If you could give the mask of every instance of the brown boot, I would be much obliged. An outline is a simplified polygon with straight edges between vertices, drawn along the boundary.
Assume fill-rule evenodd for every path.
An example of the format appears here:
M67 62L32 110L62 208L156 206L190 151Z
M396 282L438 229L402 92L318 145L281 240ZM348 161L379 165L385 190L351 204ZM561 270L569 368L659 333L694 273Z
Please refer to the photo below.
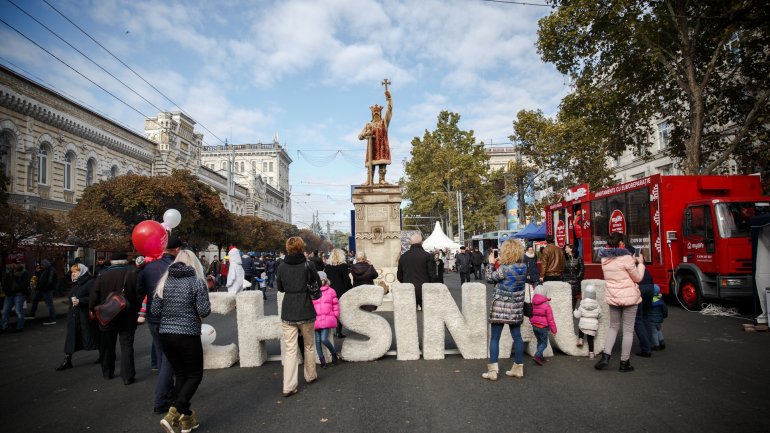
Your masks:
M160 424L164 429L168 433L176 433L174 429L175 426L179 425L180 418L181 416L175 407L170 407L168 412L160 422Z
M198 423L196 415L192 410L190 415L181 415L179 422L180 428L182 433L190 433L194 429L199 427L199 423Z
M499 368L498 367L498 363L490 363L492 364L487 364L487 372L486 372L482 374L482 378L493 381L496 381L498 377Z

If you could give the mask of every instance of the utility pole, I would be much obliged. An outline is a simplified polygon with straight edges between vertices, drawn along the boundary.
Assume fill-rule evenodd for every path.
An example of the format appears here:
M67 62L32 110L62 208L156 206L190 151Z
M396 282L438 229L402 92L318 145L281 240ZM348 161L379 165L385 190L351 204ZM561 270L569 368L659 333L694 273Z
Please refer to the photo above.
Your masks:
M464 242L464 222L463 213L462 196L462 192L459 190L456 191L457 197L457 201L458 223L458 228L460 243L463 244Z

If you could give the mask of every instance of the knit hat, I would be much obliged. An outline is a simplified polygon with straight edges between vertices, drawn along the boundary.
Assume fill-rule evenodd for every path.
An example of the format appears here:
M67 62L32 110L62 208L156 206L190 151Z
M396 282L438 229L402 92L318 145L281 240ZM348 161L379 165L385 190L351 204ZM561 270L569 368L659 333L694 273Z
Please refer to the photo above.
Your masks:
M170 235L168 238L166 249L172 249L181 248L183 245L183 243L179 237L175 235Z
M144 265L145 263L145 257L140 255L136 257L135 258L135 263L137 267L140 267Z
M547 288L543 285L538 285L535 289L535 294L538 294L542 296L547 297Z
M110 260L113 261L127 260L127 254L124 252L113 252L110 256Z
M324 271L318 271L318 275L321 280L328 280L327 275Z
M587 285L584 290L583 293L583 297L585 298L596 299L596 288L592 285Z

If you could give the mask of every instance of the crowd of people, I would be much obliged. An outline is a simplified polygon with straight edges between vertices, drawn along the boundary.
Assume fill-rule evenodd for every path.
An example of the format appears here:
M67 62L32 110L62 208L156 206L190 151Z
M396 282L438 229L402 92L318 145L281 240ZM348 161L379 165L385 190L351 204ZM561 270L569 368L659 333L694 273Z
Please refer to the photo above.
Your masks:
M285 241L286 253L270 256L243 253L231 246L223 262L216 257L209 263L186 248L181 240L172 234L162 255L153 261L138 257L130 262L126 253L113 252L108 262L100 260L92 271L77 259L64 276L71 282L63 360L56 371L72 369L74 352L98 350L98 360L104 379L114 378L117 359L116 344L120 343L120 377L126 386L135 381L134 338L138 325L146 323L152 342L152 369L158 372L153 399L153 412L163 416L159 424L168 432L188 432L200 425L190 403L203 377L203 354L200 336L202 319L210 313L209 291L236 292L272 288L284 293L281 309L282 338L285 349L283 367L283 396L290 397L298 392L298 363L302 349L304 379L307 384L317 381L316 352L322 369L337 365L343 358L328 338L332 331L336 338L346 338L339 317L339 299L351 288L376 282L380 275L362 250L353 256L335 248L327 257L315 251L306 254L304 240L294 236ZM470 281L470 275L495 285L488 319L491 325L488 364L483 379L498 380L499 341L506 323L514 340L514 362L506 376L524 378L523 345L520 326L528 316L538 343L533 362L542 366L549 333L558 333L543 281L563 281L569 284L579 331L576 346L588 344L589 358L594 359L594 339L598 332L601 310L593 285L581 290L583 266L578 247L557 247L549 235L540 254L540 267L533 247L512 239L501 244L500 249L483 254L476 248L463 247L453 257L462 283ZM652 351L666 349L661 326L668 312L637 251L625 245L622 234L613 233L600 253L610 317L604 348L595 369L608 368L616 337L623 325L619 372L631 372L630 355L634 331L641 342L638 356L649 357ZM17 311L17 331L24 330L24 301L31 299L31 314L41 299L49 305L48 324L57 321L51 295L60 282L49 260L43 260L33 276L22 263L11 263L1 281L4 294L2 329L6 331L11 310ZM400 256L397 269L397 281L414 284L418 310L422 305L422 284L443 281L445 258L441 251L425 252L420 233L411 236L409 249ZM97 311L117 295L126 302L108 321L95 320ZM525 289L533 290L526 303ZM311 287L318 286L317 295L313 297Z
M498 375L499 340L504 324L508 324L514 340L514 363L507 376L523 378L521 325L525 316L529 317L538 343L533 360L536 365L545 365L546 359L542 356L550 333L556 334L557 330L546 289L541 283L549 281L561 281L569 284L572 298L573 316L579 320L577 346L588 343L588 359L595 359L594 339L599 329L601 307L596 298L596 288L590 285L581 290L584 268L579 246L567 245L562 248L556 247L553 236L546 236L546 245L540 252L540 268L532 245L525 248L518 240L508 240L501 245L498 258L489 265L488 282L495 284L494 294L489 316L492 331L487 369L482 375L483 379L496 380ZM667 307L660 297L660 289L654 283L639 252L625 243L622 233L611 233L606 248L599 249L604 280L606 284L605 300L609 307L610 319L603 350L594 368L601 370L608 368L616 339L622 325L622 337L619 372L629 372L635 369L629 362L635 332L639 341L640 351L635 355L650 358L652 351L665 349L665 342L661 329L663 321L667 316ZM534 291L529 304L525 302L525 291L532 287Z

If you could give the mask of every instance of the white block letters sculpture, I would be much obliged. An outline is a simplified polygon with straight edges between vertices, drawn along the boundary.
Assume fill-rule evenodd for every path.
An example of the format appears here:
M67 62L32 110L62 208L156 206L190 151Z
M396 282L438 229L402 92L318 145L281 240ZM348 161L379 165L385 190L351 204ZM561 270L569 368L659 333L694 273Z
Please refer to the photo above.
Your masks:
M413 284L394 283L390 285L393 302L394 323L397 351L397 360L418 360L420 356L415 292Z
M486 317L487 312L486 303L486 287L480 283L466 283L462 285L462 314L445 285L438 283L423 284L423 300L424 332L423 339L425 359L444 359L445 345L445 336L444 329L445 325L455 341L460 352L465 359L482 359L486 357L486 332L487 328Z
M342 355L346 361L371 361L380 358L386 354L391 345L393 337L390 325L384 318L376 314L361 309L361 305L381 305L384 293L380 286L370 285L362 285L349 290L339 301L342 321L346 327L352 331L368 337L366 341L347 338L342 347Z
M204 369L215 369L228 368L235 364L239 359L239 355L238 346L234 343L222 346L210 344L203 344ZM209 296L212 313L224 315L230 314L235 308L235 296L228 293L221 292L209 293Z
M242 291L236 296L238 335L238 344L240 348L240 367L247 367L261 366L267 359L266 340L275 339L281 339L280 313L274 316L265 316L263 294L259 291Z

